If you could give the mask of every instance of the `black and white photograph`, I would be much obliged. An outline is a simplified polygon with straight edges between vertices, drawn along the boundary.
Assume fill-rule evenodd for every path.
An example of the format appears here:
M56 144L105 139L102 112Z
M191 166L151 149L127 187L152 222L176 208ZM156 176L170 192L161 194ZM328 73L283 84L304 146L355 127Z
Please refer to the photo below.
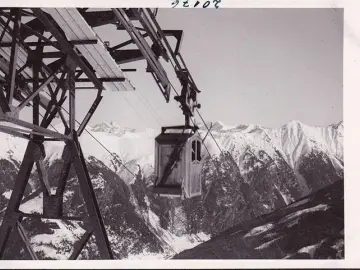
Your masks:
M342 7L304 8L224 8L225 1L169 0L168 7L36 7L28 6L0 7L0 258L9 261L40 260L158 260L186 260L330 260L343 261L345 257L345 199L344 126L344 32L347 28Z

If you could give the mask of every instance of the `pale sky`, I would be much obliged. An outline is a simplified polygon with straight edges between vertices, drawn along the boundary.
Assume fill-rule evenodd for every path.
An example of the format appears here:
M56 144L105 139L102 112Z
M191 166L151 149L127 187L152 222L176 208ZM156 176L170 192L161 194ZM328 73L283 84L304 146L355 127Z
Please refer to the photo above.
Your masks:
M179 9L159 9L157 19L163 29L180 29L185 31L180 51L198 87L202 92L197 96L202 106L201 112L206 121L219 120L227 124L258 124L276 128L292 120L298 120L309 125L327 125L343 120L343 9ZM136 65L138 72L127 73L132 83L136 88L135 92L104 92L104 96L90 124L114 121L123 126L139 128L148 127L158 128L162 125L176 125L183 124L183 114L171 96L171 102L167 104L151 75L145 72L146 64L144 60ZM77 119L82 119L96 94L94 90L82 90L77 92ZM98 27L97 32L103 41L108 40L111 46L124 41L124 34L117 30L107 31ZM171 69L166 69L171 79L176 80ZM177 91L181 90L176 81ZM123 68L134 67L130 65Z

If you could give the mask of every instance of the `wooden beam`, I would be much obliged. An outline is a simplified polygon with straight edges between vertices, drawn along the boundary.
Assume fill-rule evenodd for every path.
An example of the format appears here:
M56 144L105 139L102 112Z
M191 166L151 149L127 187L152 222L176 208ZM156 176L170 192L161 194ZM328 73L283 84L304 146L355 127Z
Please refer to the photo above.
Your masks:
M91 81L99 90L103 90L104 88L102 84L98 79L94 73L90 69L81 59L72 47L72 46L63 36L54 25L40 8L32 8L31 10L44 25L47 29L56 39L59 43L59 45L64 52L64 53L69 55L77 64L84 72L86 75Z

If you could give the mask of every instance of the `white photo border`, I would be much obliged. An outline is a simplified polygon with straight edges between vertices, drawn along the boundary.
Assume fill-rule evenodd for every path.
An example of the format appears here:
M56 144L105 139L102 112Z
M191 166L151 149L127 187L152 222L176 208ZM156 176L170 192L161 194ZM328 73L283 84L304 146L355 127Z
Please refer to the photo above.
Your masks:
M360 163L357 159L360 154L360 120L357 124L357 116L360 116L360 5L360 1L354 0L346 0L340 1L330 0L231 0L222 0L219 8L344 8L344 31L343 100L345 132L344 139L345 214L345 260L339 260L150 260L130 260L64 261L0 261L0 269L82 269L86 268L97 269L132 269L147 268L152 269L169 268L173 269L206 268L244 268L248 269L267 268L350 268L360 266L360 220L359 216L360 180ZM88 7L96 8L105 7L146 7L171 8L171 0L73 0L63 0L59 1L53 0L11 0L12 7ZM0 1L0 6L8 8L9 1Z

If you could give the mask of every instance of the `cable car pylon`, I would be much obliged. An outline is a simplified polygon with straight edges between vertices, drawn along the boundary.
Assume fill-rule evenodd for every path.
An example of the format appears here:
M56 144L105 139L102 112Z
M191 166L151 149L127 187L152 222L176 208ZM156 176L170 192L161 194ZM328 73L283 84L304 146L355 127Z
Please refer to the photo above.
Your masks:
M179 103L185 118L185 126L163 127L161 134L157 138L156 169L158 177L154 189L158 188L157 193L166 193L173 178L178 194L179 180L181 196L189 197L198 196L201 191L200 173L201 149L201 140L196 139L197 126L190 124L196 110L200 108L197 99L198 89L179 51L182 37L182 30L162 30L155 17L157 10L137 8L102 10L95 11L85 8L0 8L0 132L27 139L28 144L15 181L9 201L0 228L0 258L4 258L5 251L12 231L19 234L31 258L38 259L22 224L23 218L36 219L45 218L82 221L86 232L74 245L70 258L76 260L92 235L95 239L101 259L113 259L113 254L95 193L79 139L96 110L102 99L102 91L135 91L133 86L123 73L137 71L121 69L122 64L137 61L146 60L148 65L146 72L151 74L167 102L169 102L171 89L175 89L168 78L165 70L160 61L160 57L171 63L182 86L181 94L175 98ZM65 190L71 167L75 170L87 212L86 218L67 215L63 208ZM25 213L19 210L34 164L39 177L38 189L34 194L43 193L43 214ZM44 145L48 141L58 141L65 142L61 160L63 167L55 183L49 179L45 165L46 153ZM78 122L76 118L76 89L95 89L97 95L84 118ZM126 31L131 38L114 46L102 41L95 32L96 27L114 27L121 31ZM20 111L32 107L32 121L24 121L19 118ZM60 119L64 127L64 133L50 130L55 118ZM174 50L170 45L167 39L170 35L177 40ZM68 118L64 112L63 105L67 101L69 105ZM136 49L126 49L126 47L135 43ZM177 131L169 133L169 129ZM172 156L169 160L166 155Z

